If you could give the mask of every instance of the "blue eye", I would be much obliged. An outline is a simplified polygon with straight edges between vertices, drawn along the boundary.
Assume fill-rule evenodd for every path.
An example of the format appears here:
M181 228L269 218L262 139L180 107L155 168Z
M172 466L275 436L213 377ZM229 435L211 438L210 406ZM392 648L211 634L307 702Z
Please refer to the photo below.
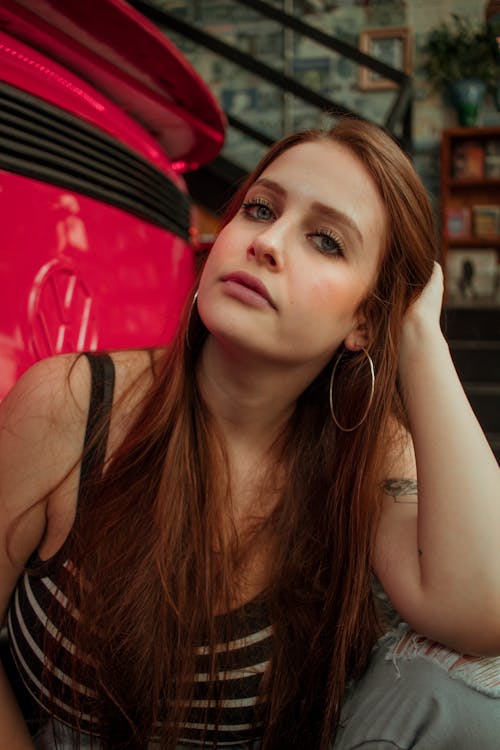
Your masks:
M340 239L329 230L320 230L308 234L307 237L311 239L320 252L329 255L344 256L344 249L343 244Z
M250 200L252 201L247 201L242 204L242 208L245 214L251 218L261 221L268 221L274 217L274 213L270 206L264 200Z

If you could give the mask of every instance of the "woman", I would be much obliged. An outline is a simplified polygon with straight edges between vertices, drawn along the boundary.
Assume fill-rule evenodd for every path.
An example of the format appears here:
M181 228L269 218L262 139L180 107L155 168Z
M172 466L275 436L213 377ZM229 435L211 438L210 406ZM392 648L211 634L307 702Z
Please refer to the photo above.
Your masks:
M313 131L289 137L273 147L239 192L207 260L175 343L160 352L114 352L111 359L64 356L40 362L23 376L3 405L0 456L2 611L7 611L14 659L28 688L55 719L40 734L37 746L144 748L150 739L169 749L186 746L292 748L337 748L496 748L500 730L498 690L475 675L497 673L500 648L500 503L497 465L458 382L439 324L443 277L433 258L435 243L429 202L412 166L392 140L373 125L345 118L329 133ZM1 693L0 731L9 749L33 746L5 681ZM373 571L405 624L392 632L373 593ZM484 656L466 662L450 649ZM448 645L439 649L428 638Z

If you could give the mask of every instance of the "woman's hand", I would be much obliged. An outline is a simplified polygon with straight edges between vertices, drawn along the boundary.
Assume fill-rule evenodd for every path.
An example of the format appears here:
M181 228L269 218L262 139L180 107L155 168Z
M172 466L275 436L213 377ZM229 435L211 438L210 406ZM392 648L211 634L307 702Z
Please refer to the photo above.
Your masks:
M435 340L436 336L444 341L440 326L440 318L443 298L444 284L442 267L435 261L431 277L420 295L409 307L403 318L401 335L400 354L400 367L409 355L417 351L421 351L429 340Z
M429 320L429 322L439 322L442 305L444 288L443 273L440 263L434 262L434 267L431 277L420 295L410 306L403 319L403 326L416 320Z

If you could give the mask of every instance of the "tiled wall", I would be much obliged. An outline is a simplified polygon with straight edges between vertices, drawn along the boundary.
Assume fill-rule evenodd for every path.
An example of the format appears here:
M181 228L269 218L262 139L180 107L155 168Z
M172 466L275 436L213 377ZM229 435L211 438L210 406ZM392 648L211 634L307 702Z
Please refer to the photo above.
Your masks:
M440 92L432 91L422 73L421 49L430 30L451 13L465 14L477 21L483 20L487 0L286 0L276 0L276 6L298 16L305 21L358 47L361 32L368 29L407 28L411 33L412 62L416 89L413 128L416 166L431 195L437 200L439 179L438 148L442 129L457 124L454 110L446 104ZM278 25L232 0L150 0L151 4L180 16L273 67L295 77L309 87L381 124L394 99L394 90L360 90L359 69L356 64L329 51L314 42L284 30ZM224 109L275 139L288 132L325 123L318 110L284 94L275 87L168 31L169 35L184 53L219 98ZM262 148L230 129L224 154L250 169L263 152ZM500 113L489 98L482 109L480 124L500 124Z

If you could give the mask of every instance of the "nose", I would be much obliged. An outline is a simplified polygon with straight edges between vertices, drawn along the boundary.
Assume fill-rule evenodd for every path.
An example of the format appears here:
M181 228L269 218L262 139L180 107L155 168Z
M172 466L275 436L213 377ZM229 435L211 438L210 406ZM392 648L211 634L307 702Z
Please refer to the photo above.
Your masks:
M276 270L280 270L283 266L284 255L283 254L284 240L283 231L276 223L264 229L254 237L247 251L248 256L255 259L257 263L266 265L271 269Z

